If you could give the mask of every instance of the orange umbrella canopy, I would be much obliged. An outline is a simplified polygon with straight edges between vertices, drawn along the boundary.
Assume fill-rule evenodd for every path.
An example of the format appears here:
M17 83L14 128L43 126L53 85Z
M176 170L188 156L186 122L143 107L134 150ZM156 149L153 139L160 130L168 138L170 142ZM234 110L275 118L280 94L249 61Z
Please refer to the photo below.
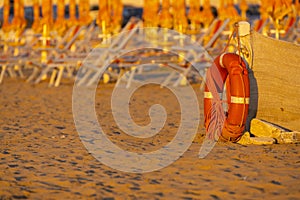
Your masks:
M159 10L160 4L159 0L144 0L143 13L143 18L145 26L154 26L152 27L158 26L159 22L158 14Z
M16 30L20 29L24 29L26 25L26 22L24 14L24 4L23 0L14 0L14 16L11 24L12 28L12 29Z
M98 3L99 7L98 14L96 21L96 22L101 30L102 30L104 35L106 34L117 33L121 28L122 21L123 17L123 5L122 0L99 0Z
M219 5L218 12L219 18L222 18L220 19L226 18L225 15L226 17L226 12L225 1L223 0L219 0Z
M57 17L55 22L63 23L61 22L64 21L65 15L65 0L61 0L57 1Z
M9 31L10 27L9 17L10 9L10 1L8 0L4 0L3 9L3 21L2 28L5 32Z
M33 0L33 11L34 19L33 23L32 28L35 32L40 32L42 30L40 18L40 7L39 0Z
M68 26L71 26L69 27L76 25L77 25L78 21L77 23L76 10L76 0L70 0L69 3L69 13Z
M297 15L300 16L300 5L299 0L296 0L295 2L296 12L297 10Z
M185 0L175 0L177 1L172 1L172 5L173 9L172 8L174 19L174 29L180 32L185 32L188 26L188 23L186 15L186 9Z
M89 0L79 0L79 23L82 25L87 25L91 23L92 19L89 13L90 9L90 4Z
M241 18L238 13L238 12L235 7L234 4L233 0L229 0L223 1L225 0L220 0L220 6L218 10L218 14L220 19L224 20L226 19L230 19L232 23L234 23L241 19Z
M108 2L107 0L99 0L99 5L98 16L96 21L98 25L98 26L102 31L103 35L109 35L111 31L110 28L111 22L110 11L109 7Z
M192 22L190 23L194 23L199 24L201 19L200 8L200 1L198 0L190 0L190 9L188 15L188 19Z
M281 20L285 16L288 14L293 12L292 3L292 1L290 0L261 0L261 4L260 13L263 18L270 16L275 20ZM297 1L299 0L295 0Z
M227 0L226 11L226 16L230 18L234 18L239 17L239 15L235 7L234 8L234 4L233 0Z
M99 0L99 9L98 13L97 22L99 24L101 24L101 21L105 21L108 24L110 22L110 18L108 2L107 0Z
M170 0L162 0L162 7L161 12L160 10L158 17L159 15L159 25L164 28L172 28L173 24L173 17L170 11Z
M292 1L290 0L275 0L274 5L273 17L275 18L284 19L282 18L288 14L293 12L292 3Z
M41 23L42 25L46 24L47 25L51 28L53 25L53 10L52 5L53 7L52 0L42 0L42 18Z
M239 7L240 7L242 14L241 14L243 19L245 20L247 17L246 16L246 12L248 8L248 5L246 0L241 0Z
M65 0L60 0L58 1L57 2L57 17L54 23L54 30L56 30L59 35L61 35L66 31L67 27L67 21L65 19Z
M113 27L114 26L120 26L122 22L123 16L123 7L122 0L111 0L112 20Z
M205 28L206 28L210 25L214 18L214 16L211 10L211 7L210 0L204 0L203 7L203 9L201 13L201 24L202 22Z

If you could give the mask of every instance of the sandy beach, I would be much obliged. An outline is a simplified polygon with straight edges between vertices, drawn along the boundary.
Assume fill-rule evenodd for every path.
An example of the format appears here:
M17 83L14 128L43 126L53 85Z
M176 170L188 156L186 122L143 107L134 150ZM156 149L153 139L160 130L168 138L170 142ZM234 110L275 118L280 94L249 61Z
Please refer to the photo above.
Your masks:
M111 168L101 163L90 154L81 141L75 127L72 112L72 96L73 82L64 80L63 84L57 88L49 88L46 82L35 85L28 84L18 79L6 79L0 87L1 94L0 101L1 106L0 129L1 144L0 149L0 199L136 199L279 199L300 199L300 144L278 144L257 146L253 145L246 146L229 143L218 143L206 158L199 160L198 155L205 133L201 123L193 143L181 158L169 166L158 171L147 173L126 173ZM133 140L120 131L113 120L110 108L110 95L112 91L113 85L100 85L96 95L96 109L99 120L110 139L116 143L122 148L133 151L150 151L159 148L170 140L176 133L179 118L178 103L172 100L172 94L162 89L146 87L136 92L130 108L134 119L140 125L149 123L149 119L145 114L150 104L156 101L166 106L168 118L165 126L160 133L153 138L143 140L139 139ZM202 95L198 85L192 86L201 101ZM149 96L149 91L155 89L155 98Z

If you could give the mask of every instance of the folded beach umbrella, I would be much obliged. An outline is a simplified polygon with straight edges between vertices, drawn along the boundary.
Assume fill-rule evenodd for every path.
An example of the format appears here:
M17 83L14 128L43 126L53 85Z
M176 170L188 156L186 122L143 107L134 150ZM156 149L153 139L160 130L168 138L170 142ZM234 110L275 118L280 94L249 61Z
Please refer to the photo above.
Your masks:
M47 25L49 30L52 28L53 24L53 7L52 0L42 0L42 16L41 25Z
M234 4L233 0L228 0L226 7L226 14L225 12L226 18L229 18L236 22L238 19L239 21L240 16L239 16L238 12L235 7Z
M172 4L173 10L172 8L173 13L172 13L174 17L174 29L179 32L181 33L185 33L188 27L188 21L186 15L186 9L185 0L176 0L178 1L173 1Z
M33 0L33 22L32 27L33 31L37 33L42 31L42 29L40 17L40 7L39 0Z
M24 14L24 4L23 0L15 0L14 3L14 16L11 25L13 30L18 31L23 31L26 26L26 22Z
M71 27L77 25L78 23L76 15L76 0L70 0L69 3L69 16L68 23L68 27Z
M280 20L284 18L284 16L285 16L292 11L292 3L290 1L286 0L274 0L273 5L273 13L272 17L275 19L279 19Z
M96 21L98 26L102 32L103 35L108 35L110 34L110 30L111 20L109 7L108 2L107 0L99 0L98 6L99 4L98 16Z
M240 11L241 9L241 14L242 20L247 20L246 12L248 8L248 5L246 0L241 0L239 5Z
M298 16L300 16L300 5L299 1L296 0L294 6L295 4L295 8Z
M9 32L10 28L9 16L10 10L10 1L8 0L4 0L3 9L3 19L2 30L5 32Z
M268 13L272 13L273 10L274 0L261 0L261 6L260 4L261 13L264 12Z
M162 0L162 9L160 11L158 17L159 15L159 23L160 27L165 28L169 28L169 29L173 27L173 17L170 11L170 0Z
M190 8L188 14L188 19L190 20L191 24L191 29L196 31L200 29L201 18L202 18L200 10L200 1L196 0L190 0Z
M57 17L54 24L54 30L56 30L59 35L63 35L65 32L67 28L67 24L65 18L65 0L59 0L61 1L57 1Z
M90 12L90 4L89 0L79 0L79 18L78 20L80 25L87 25L91 23L92 21L92 19L89 12Z
M204 0L203 5L203 9L201 13L201 23L203 23L204 28L208 28L211 24L214 19L214 16L211 10L211 7L210 0Z
M114 33L118 33L121 29L122 22L123 16L123 5L122 0L112 0L111 3L111 9L112 17L111 15L112 31Z
M223 0L219 0L218 16L218 18L222 20L226 19L226 12L225 1Z
M218 15L218 20L220 20L220 22L227 20L230 20L228 26L226 26L226 34L228 34L228 35L234 31L234 24L239 21L241 20L241 18L236 9L234 5L234 4L233 0L228 0L225 4L225 1L224 0L220 0L219 2Z
M275 31L275 38L278 39L280 38L280 35L282 31L285 32L285 30L282 30L282 23L283 23L286 16L289 16L290 19L292 19L291 24L292 24L294 20L293 18L294 13L294 9L291 1L289 0L272 0L272 2L268 4L267 3L267 8L269 16L271 17L274 24ZM274 30L271 30L271 32L274 31Z
M144 0L143 13L144 26L147 27L157 27L159 23L158 13L159 11L160 4L159 0Z

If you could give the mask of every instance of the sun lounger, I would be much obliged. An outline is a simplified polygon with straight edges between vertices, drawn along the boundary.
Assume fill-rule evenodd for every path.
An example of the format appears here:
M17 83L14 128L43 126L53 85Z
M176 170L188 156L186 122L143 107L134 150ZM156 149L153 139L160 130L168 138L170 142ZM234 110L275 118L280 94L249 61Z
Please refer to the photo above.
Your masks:
M34 61L30 63L34 68L33 72L27 80L29 82L34 81L35 84L39 83L46 76L51 73L50 81L49 86L59 86L61 80L64 72L67 72L68 75L72 74L70 71L77 69L80 64L88 54L82 43L88 44L89 37L84 37L84 35L89 35L88 32L93 30L85 26L76 26L70 28L66 35L62 40L58 42L54 48L42 47L34 49L39 52L46 51L48 55L47 56L47 62L39 61ZM80 40L79 37L84 38ZM80 49L78 47L81 45Z
M118 36L113 38L111 43L108 47L104 46L100 46L93 49L92 51L84 61L80 70L79 75L76 82L77 85L86 85L88 86L94 84L98 79L101 73L103 73L104 68L109 66L115 57L116 55L120 54L139 27L141 27L141 21L133 17L129 22L123 29Z
M187 55L186 57L189 57L189 54L197 54L197 56L193 58L195 59L193 60L189 60L190 63L189 63L188 67L184 68L182 67L178 68L178 66L172 64L171 66L176 66L177 69L181 69L181 74L173 84L174 87L178 86L183 79L187 78L187 74L191 72L193 68L196 68L202 78L202 82L201 87L204 87L206 69L211 65L211 63L212 59L210 59L211 55L207 54L210 52L214 50L214 46L218 39L229 23L231 21L228 19L223 21L218 19L215 19L204 35L198 40L196 44L199 48L194 50L189 47L190 46L181 47L180 49L181 51L185 51ZM163 86L168 85L173 78L175 74L176 73L172 73L163 83ZM204 43L204 38L206 37L210 37L211 38L207 41L209 42ZM176 46L175 48L172 49L176 49Z
M9 33L1 36L2 40L1 42L3 46L2 45L3 50L0 55L0 65L1 69L0 76L0 83L2 82L5 74L7 74L11 77L16 78L14 77L20 76L21 78L25 77L22 70L23 68L26 64L29 56L34 57L34 55L32 51L31 50L32 46L36 43L35 36L34 34L32 37L28 37L31 33L27 31L24 31L23 34L18 37L14 37L16 33L12 31Z

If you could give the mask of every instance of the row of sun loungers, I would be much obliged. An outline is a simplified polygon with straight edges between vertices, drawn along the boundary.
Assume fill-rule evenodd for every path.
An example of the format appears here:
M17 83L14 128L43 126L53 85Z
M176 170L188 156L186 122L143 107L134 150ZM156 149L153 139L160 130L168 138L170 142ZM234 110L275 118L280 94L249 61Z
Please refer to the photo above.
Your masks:
M229 19L225 20L215 19L209 28L198 34L193 36L186 36L171 30L167 30L159 28L147 28L143 27L143 22L139 19L133 17L117 36L108 37L101 35L101 30L93 23L88 26L73 26L62 37L51 31L49 38L44 38L42 34L36 34L30 29L24 31L19 37L15 37L13 32L9 33L5 33L1 32L0 39L0 48L2 49L0 57L0 84L5 76L26 78L26 82L39 83L46 78L49 79L49 86L59 86L63 77L72 78L76 78L76 84L88 86L94 84L98 84L100 79L104 76L109 77L109 80L102 80L105 82L112 80L121 81L126 79L127 83L126 87L130 87L136 74L154 65L159 68L168 67L175 71L170 72L164 79L162 85L172 84L174 86L178 86L184 78L194 75L198 75L202 80L205 76L205 70L210 66L213 56L221 52L225 44L228 37L228 31L231 25ZM299 19L285 22L290 25L281 35L283 39L295 42L299 41ZM261 33L265 27L272 29L268 20L253 22L253 30ZM184 54L184 59L180 58ZM273 31L269 31L271 35Z

